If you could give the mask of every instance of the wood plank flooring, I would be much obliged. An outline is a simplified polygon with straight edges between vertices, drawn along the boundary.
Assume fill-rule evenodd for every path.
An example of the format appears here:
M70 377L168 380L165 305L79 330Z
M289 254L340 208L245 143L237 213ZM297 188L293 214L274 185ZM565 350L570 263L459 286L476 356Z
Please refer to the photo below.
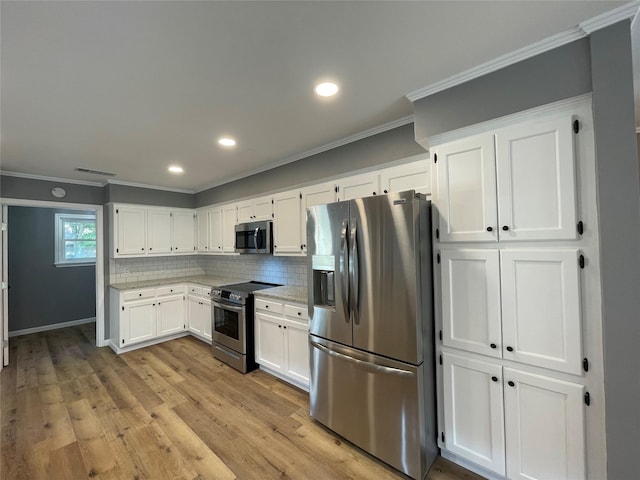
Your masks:
M86 325L11 338L11 364L1 372L0 394L1 422L1 475L3 480L26 479L115 479L219 479L223 480L314 479L364 479L387 480L408 479L310 420L308 395L260 371L242 375L213 358L208 345L193 338L187 337L117 356L108 348L95 348L95 324ZM439 457L429 473L429 480L476 480L481 478Z

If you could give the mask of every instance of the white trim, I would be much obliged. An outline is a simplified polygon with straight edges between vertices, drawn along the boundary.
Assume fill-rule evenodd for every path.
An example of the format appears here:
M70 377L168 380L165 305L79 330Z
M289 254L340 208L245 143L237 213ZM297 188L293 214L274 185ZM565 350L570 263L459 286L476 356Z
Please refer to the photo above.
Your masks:
M196 189L194 193L197 193L244 178L306 158L327 151L346 145L350 143L370 137L408 124L414 122L414 116L410 115L387 123L341 139L315 148L285 159L250 171L234 177L227 178L219 182L207 185Z
M633 1L587 20L580 23L580 27L585 33L589 35L593 32L614 24L626 19L636 16L640 8L640 1Z
M532 115L547 115L552 114L557 111L561 112L569 108L578 106L585 103L591 104L592 98L592 94L589 93L566 99L494 119L488 120L480 123L424 138L415 140L423 147L428 149L435 145L439 145L463 138L487 132L513 124L532 117Z
M635 27L638 21L638 18L640 18L640 9L639 7L635 15L631 21L631 29L632 31Z
M110 347L116 354L120 354L157 344L184 337L191 335L191 333L187 330L170 335L159 337L143 342L132 344L124 347L120 347L115 344L112 339L108 339L105 345Z
M112 184L132 187L150 189L172 192L180 193L193 194L197 191L189 189L184 189L162 186L152 185L133 182L124 181L108 179L105 184Z
M38 180L54 182L61 182L71 184L77 184L82 185L103 187L105 183L96 182L62 178L45 176L14 172L1 170L0 175L5 176Z
M103 206L101 205L71 203L47 201L7 198L0 197L0 204L8 206L28 206L44 208L89 210L95 211L97 231L96 260L96 343L98 347L106 346L105 333L104 276L104 260L103 256L104 246L104 232L108 228L104 223ZM8 322L8 318L5 318L5 322Z
M30 328L13 331L9 333L9 338L35 333L53 330L68 327L80 325L88 323L96 322L96 317L90 317L88 318L70 321Z
M588 20L582 22L579 26L549 37L540 41L516 50L427 86L404 95L412 102L445 90L519 62L587 36L595 31L636 15L640 9L640 2L634 1Z

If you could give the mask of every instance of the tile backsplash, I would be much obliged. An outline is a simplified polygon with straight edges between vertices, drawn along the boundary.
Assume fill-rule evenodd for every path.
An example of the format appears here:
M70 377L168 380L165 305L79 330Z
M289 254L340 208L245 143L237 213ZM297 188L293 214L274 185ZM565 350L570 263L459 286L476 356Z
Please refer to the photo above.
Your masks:
M193 256L175 256L114 259L109 259L109 283L116 283L189 276L211 275L281 284L300 286L307 286L307 278L306 257L279 257L268 255L211 256L203 255Z

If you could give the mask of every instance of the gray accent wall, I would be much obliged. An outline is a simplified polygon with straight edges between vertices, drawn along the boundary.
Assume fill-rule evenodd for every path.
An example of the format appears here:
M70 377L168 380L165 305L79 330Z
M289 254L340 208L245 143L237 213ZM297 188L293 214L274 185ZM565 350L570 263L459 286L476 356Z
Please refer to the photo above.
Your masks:
M147 205L182 208L194 208L194 202L195 198L194 194L168 191L156 189L113 184L107 184L104 188L104 204L114 202Z
M607 479L616 480L636 478L640 469L640 384L636 352L640 345L640 205L638 141L634 134L633 89L631 70L631 46L629 21L624 21L596 32L590 38L580 40L415 102L415 134L417 140L592 91L596 149L598 201L600 224L602 297L603 305L603 337L606 407Z
M269 170L232 182L197 193L195 197L195 208L234 200L277 190L285 190L296 185L301 185L343 175L353 171L374 167L381 164L405 158L426 152L423 148L415 142L412 125L408 124L373 136Z
M2 175L0 178L0 195L4 198L22 199L66 203L73 203L97 205L103 205L103 187L44 180L40 180ZM50 191L55 187L63 187L67 193L65 197L60 199L53 196Z
M65 267L58 268L54 264L55 257L54 234L55 212L86 213L69 210L10 206L8 210L8 233L9 317L9 332L93 317L95 317L96 296L95 275L95 266Z

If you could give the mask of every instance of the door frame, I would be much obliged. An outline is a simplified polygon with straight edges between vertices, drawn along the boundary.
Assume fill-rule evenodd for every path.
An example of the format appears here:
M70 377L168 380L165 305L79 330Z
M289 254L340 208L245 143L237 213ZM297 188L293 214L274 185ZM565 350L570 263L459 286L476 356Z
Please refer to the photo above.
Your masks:
M10 198L0 198L0 204L3 208L9 206L16 206L55 209L86 210L94 211L96 216L96 264L95 268L96 282L96 346L100 347L108 345L105 338L105 314L104 257L104 241L105 229L103 209L103 205L72 203ZM3 322L8 325L8 306L5 304L4 309ZM3 276L2 281L8 280Z

